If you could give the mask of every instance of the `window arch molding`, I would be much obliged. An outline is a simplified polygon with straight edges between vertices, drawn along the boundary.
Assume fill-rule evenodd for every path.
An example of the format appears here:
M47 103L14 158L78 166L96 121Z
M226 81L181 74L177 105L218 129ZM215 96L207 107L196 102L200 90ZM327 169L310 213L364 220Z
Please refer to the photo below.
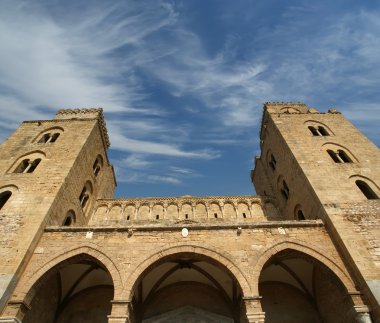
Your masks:
M355 188L360 192L368 199L379 199L380 197L380 187L371 179L367 177L360 175L353 175L349 177L349 179ZM364 190L368 189L368 191L367 192Z
M284 107L280 109L281 114L282 113L295 114L299 114L302 112L298 109L293 107L287 106L288 107Z
M342 163L359 162L359 161L356 157L349 149L342 145L335 143L331 142L327 142L322 145L322 149L328 153L329 155L328 151L331 150L337 154L340 155L341 153L341 151L348 156L345 157L347 157L352 161L345 161L344 158L345 158L344 155L339 157L340 161L335 161L338 163ZM330 156L332 155L329 156L332 158L334 158Z
M306 127L310 129L309 127L313 127L316 129L320 128L318 127L323 127L328 133L327 137L328 136L335 136L335 134L331 129L331 128L324 123L316 120L306 120L304 123ZM327 135L322 135L321 133L321 136L325 136Z
M43 130L39 132L39 133L32 141L32 143L46 143L46 141L44 142L40 142L43 138L44 140L44 136L49 134L49 138L46 140L50 142L55 142L60 135L64 132L64 129L61 127L54 126L56 127L51 127ZM58 134L58 135L54 140L54 135L55 135Z
M27 166L26 163L33 163L33 161L35 161L39 160L39 162L35 166L33 170L37 167L37 166L42 160L46 159L46 155L43 151L37 150L25 154L20 156L11 166L8 170L8 173L24 173L25 168L24 171L19 171L22 163L26 164L23 166Z

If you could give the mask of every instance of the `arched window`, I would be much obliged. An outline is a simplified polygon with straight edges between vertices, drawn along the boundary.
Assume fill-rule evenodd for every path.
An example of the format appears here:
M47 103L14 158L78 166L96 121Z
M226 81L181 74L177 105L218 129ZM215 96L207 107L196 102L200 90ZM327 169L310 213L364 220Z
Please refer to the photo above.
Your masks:
M352 161L349 157L345 151L340 149L339 151L338 149L338 154L341 160L345 163L352 163Z
M312 126L309 126L308 128L311 132L313 135L314 136L320 136L320 135L316 128Z
M308 128L314 136L330 136L329 132L322 126L318 126L317 128L313 126L308 126Z
M85 207L89 198L89 195L86 189L86 187L84 187L79 197L80 203L83 209Z
M73 222L74 224L76 219L75 214L76 213L72 210L69 210L71 211L68 211L64 221L63 224L63 226L69 226L73 224Z
M83 210L86 206L91 194L92 194L92 186L90 181L87 181L80 194L79 199L82 208Z
M277 163L275 158L273 154L270 154L269 164L273 171L276 169L276 163Z
M50 138L50 133L45 133L47 134L44 134L38 142L39 143L47 143Z
M289 189L286 182L285 181L284 179L282 182L281 194L282 192L283 197L287 200L289 199Z
M50 130L51 131L43 133L42 135L40 134L37 138L37 142L40 143L44 144L49 143L53 143L57 140L60 135L61 132L63 132L63 129L59 128L50 129Z
M340 149L336 151L334 151L330 149L328 149L327 152L328 153L335 163L352 163L352 160L344 150Z
M99 173L103 164L103 160L101 156L99 155L98 155L93 165L93 173L95 176L96 178Z
M0 193L0 211L2 208L6 203L9 199L11 197L12 193L11 191L5 191Z
M318 126L318 132L323 136L328 136L330 135L327 131L323 126Z
M51 137L50 142L53 143L57 140L60 135L60 133L54 133Z
M336 153L337 152L333 152L335 151L329 149L328 151L327 149L327 152L336 164L337 163L341 163L341 161L338 157Z
M302 211L303 210L298 210L297 213L297 219L300 220L305 220L306 219Z
M365 196L368 199L377 199L379 198L369 185L365 182L361 180L356 180L355 183L357 186Z
M27 159L22 160L15 170L14 169L14 173L33 173L41 161L41 158L37 158L33 160Z

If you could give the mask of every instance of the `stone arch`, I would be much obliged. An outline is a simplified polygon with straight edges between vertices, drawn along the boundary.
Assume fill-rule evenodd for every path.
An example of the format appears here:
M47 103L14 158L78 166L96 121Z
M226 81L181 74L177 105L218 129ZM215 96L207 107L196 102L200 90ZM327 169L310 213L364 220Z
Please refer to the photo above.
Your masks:
M20 165L21 162L26 159L31 161L35 160L34 161L38 160L40 161L46 159L46 153L40 150L33 150L35 151L31 151L20 156L14 161L10 167L7 172L11 173L16 171Z
M282 113L295 114L299 114L302 112L298 109L293 107L286 106L286 107L280 109L281 114Z
M164 249L160 249L156 250L136 267L134 271L130 274L126 281L125 286L126 299L132 299L136 282L137 282L144 272L155 263L166 257L183 253L191 253L204 256L220 264L228 271L232 274L240 286L244 297L251 296L252 289L250 285L249 281L242 271L231 260L225 256L225 252L220 252L210 248L193 245L176 244Z
M119 299L123 289L123 284L119 270L114 263L108 256L89 245L83 246L73 249L64 251L58 256L48 261L30 276L26 276L21 280L16 288L14 295L18 295L19 301L23 301L28 305L31 301L35 292L36 283L50 270L61 263L63 263L81 255L86 255L91 257L100 262L108 271L112 279L114 288L114 299Z
M208 207L211 218L218 218L220 213L220 217L223 218L224 214L223 216L222 208L219 201L215 200L213 200L209 202L209 206Z
M380 188L373 180L368 177L362 175L354 174L356 175L352 175L348 178L352 181L359 180L363 180L367 182L369 182L378 190L380 190Z
M280 252L287 249L292 250L298 251L319 261L320 262L333 272L342 283L349 293L356 291L355 286L352 280L349 276L348 273L343 270L330 259L328 257L312 248L305 246L300 243L287 240L271 246L263 252L254 266L253 271L253 284L252 288L254 295L259 295L259 278L264 266L271 257Z

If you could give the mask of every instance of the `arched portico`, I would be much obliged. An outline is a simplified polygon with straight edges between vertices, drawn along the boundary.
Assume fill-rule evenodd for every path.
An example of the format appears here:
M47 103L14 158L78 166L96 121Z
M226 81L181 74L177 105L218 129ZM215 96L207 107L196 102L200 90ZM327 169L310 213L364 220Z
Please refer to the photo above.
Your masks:
M122 283L118 270L111 260L103 253L88 246L82 247L66 251L54 258L49 260L35 272L24 275L18 284L4 315L9 317L16 321L31 322L52 322L86 322L83 318L83 314L92 322L97 322L96 318L103 318L107 322L107 317L111 312L111 300L115 299L122 292ZM43 316L37 314L44 312Z
M245 296L250 296L251 290L248 280L239 268L226 256L212 249L195 245L176 245L163 249L157 250L140 263L126 281L126 294L134 310L130 312L130 319L138 322L146 320L153 321L158 314L165 323L165 315L172 317L176 313L182 313L199 318L203 315L211 322L214 317L221 322L240 322L241 310L241 303Z
M354 285L347 272L326 256L314 249L292 242L284 242L267 249L256 263L254 271L255 283L253 287L262 297L261 303L267 320L274 323L279 322L336 322L340 321L349 322L369 322L368 308L364 305L359 292L355 289Z

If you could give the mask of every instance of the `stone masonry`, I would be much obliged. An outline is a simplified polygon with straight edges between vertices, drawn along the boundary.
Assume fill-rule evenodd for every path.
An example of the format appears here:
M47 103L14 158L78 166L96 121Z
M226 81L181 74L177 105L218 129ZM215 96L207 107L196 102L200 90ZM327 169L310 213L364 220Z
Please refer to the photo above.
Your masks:
M117 182L107 154L110 143L101 109L59 110L54 120L25 121L1 146L0 175L0 322L118 322L168 322L184 320L196 322L380 322L380 151L335 109L323 114L301 103L265 103L260 136L261 154L256 160L251 176L258 196L194 196L117 199L111 198Z

